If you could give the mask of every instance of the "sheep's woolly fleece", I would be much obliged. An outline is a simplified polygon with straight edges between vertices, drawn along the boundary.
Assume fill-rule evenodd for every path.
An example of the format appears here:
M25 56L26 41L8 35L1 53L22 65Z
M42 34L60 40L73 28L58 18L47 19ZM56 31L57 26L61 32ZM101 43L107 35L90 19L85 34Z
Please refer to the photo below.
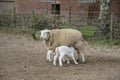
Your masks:
M75 44L79 41L80 42L81 41L82 43L83 38L82 37L82 33L80 31L73 29L56 29L52 30L46 30L44 31L49 31L51 33L51 37L49 38L52 38L47 41L45 41L45 43L48 49L50 49L54 51L56 47L63 45L70 46L74 46L74 44Z

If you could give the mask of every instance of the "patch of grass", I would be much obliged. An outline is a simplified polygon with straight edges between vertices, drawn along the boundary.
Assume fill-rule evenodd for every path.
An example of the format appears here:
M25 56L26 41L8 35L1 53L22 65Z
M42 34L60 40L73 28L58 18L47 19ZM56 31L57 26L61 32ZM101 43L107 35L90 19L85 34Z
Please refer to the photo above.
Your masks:
M59 26L61 29L66 28L75 28L73 26L68 23L63 23L65 24L60 24Z
M92 26L82 26L84 27L80 27L80 31L82 32L84 38L89 38L94 37L94 34L96 30L96 27Z
M76 29L82 32L84 38L89 38L94 37L94 34L96 30L96 27L94 26L88 26L76 27L71 25L67 23L63 24L62 25L61 23L60 28L69 28Z
M114 40L113 42L112 40L110 44L112 45L116 45L120 47L120 40Z
M115 45L120 47L120 40L112 40L114 41L108 40L109 41L104 40L100 40L100 41L91 42L90 44L94 46L100 46L107 45L112 46L110 45Z
M97 46L107 45L109 43L105 40L99 40L101 41L96 41L89 43L94 46L94 45Z
M39 31L32 34L32 35L35 40L40 40L40 32Z

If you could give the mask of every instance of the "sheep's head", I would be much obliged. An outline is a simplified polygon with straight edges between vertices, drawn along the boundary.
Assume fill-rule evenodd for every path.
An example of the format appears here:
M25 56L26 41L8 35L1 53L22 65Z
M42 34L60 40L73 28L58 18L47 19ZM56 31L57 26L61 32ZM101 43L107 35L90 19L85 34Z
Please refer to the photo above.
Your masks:
M41 31L40 39L45 40L49 40L51 32L50 30L46 29Z

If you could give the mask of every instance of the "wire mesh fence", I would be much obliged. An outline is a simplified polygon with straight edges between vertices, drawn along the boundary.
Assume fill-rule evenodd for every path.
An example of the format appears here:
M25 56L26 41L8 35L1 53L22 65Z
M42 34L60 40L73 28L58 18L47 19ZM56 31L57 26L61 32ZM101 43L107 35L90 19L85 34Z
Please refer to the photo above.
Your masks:
M47 12L43 11L38 12L40 13L34 11L31 13L19 14L15 12L6 14L0 14L0 27L8 28L12 28L22 30L27 30L34 29L39 30L48 28L49 29L59 28L63 28L62 26L67 24L70 24L66 27L66 25L64 28L72 28L81 29L83 27L87 26L91 26L95 29L93 30L94 29L89 29L89 27L83 31L83 35L84 33L90 35L88 34L92 33L94 38L99 40L104 39L110 39L111 35L113 38L114 39L120 39L120 18L118 17L112 16L114 17L110 18L112 17L108 18L112 20L112 32L110 28L111 28L111 23L106 24L105 25L103 21L102 25L100 19L99 21L99 16L97 12L94 12L86 16L83 16L83 14L89 14L84 12L79 12L71 11L70 13L69 9L67 13L69 15L64 15L60 14L62 15L52 14L44 14Z

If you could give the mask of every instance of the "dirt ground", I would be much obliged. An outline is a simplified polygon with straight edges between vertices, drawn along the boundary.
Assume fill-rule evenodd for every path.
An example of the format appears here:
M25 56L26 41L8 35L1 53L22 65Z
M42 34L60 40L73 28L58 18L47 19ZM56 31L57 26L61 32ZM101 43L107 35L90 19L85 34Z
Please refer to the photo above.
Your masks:
M80 64L76 65L71 61L71 64L66 64L65 62L63 67L58 66L60 65L54 66L53 67L52 63L48 63L46 60L46 50L42 42L40 41L35 41L31 36L25 35L17 35L2 33L0 31L0 80L120 80L120 47L114 46L101 46L97 47L89 45L88 45L87 49L88 47L87 54L86 52L87 63L83 64L79 63Z

